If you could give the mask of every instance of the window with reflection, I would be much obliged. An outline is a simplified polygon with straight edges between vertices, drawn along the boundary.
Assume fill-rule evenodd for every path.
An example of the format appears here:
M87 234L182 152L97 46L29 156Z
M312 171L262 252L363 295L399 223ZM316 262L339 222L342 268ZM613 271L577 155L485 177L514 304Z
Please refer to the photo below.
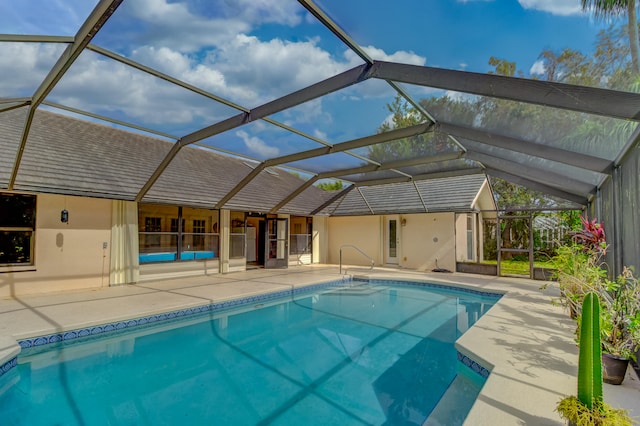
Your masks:
M218 210L200 209L187 207L150 204L140 204L139 209L139 239L140 263L187 261L214 259L219 257L219 214Z
M33 265L36 211L36 196L32 195L7 193L0 193L0 266L23 265Z

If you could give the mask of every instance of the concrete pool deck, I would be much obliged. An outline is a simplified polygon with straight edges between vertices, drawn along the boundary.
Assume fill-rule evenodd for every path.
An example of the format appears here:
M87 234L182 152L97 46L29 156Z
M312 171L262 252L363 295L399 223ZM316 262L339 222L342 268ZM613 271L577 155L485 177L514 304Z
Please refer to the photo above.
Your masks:
M376 268L372 271L349 267L349 274L369 277L428 281L504 293L502 299L456 342L457 350L490 370L490 375L465 423L471 425L565 425L554 410L556 404L563 396L576 394L577 350L573 333L575 325L563 309L550 303L555 289L553 284L544 292L539 289L542 282L536 281L454 273L428 273L397 269ZM278 270L253 270L228 274L174 279L84 291L64 292L0 299L0 366L11 359L19 349L15 341L27 338L166 312L310 285L340 279L338 267L333 265L314 265ZM631 367L622 386L604 385L605 400L616 407L629 409L632 416L640 418L640 382ZM439 424L438 417L455 408L443 403L437 407L428 424Z

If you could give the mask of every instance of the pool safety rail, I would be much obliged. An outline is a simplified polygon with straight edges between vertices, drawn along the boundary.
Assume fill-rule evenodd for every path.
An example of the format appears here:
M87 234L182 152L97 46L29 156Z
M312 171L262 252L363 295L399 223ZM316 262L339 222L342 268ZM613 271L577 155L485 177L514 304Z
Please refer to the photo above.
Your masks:
M347 244L345 245L340 246L339 256L340 272L338 273L342 274L342 256L343 248L353 248L369 260L370 264L369 270L373 270L374 265L375 263L373 259L360 249L354 245Z

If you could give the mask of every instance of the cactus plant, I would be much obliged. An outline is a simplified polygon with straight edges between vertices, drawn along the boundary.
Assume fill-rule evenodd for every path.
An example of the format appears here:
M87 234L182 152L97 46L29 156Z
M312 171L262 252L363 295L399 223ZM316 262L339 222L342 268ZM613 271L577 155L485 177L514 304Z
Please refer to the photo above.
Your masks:
M559 402L556 409L562 417L568 420L571 425L610 425L631 426L632 422L626 410L614 409L603 401L602 378L602 369L600 327L600 302L596 293L588 292L583 301L580 328L580 346L578 372L578 397L572 396L564 398Z
M584 297L582 308L582 316L580 330L580 344L578 374L578 399L590 409L594 408L594 402L597 404L602 401L602 368L601 351L600 328L600 312L599 299L596 293L590 292Z

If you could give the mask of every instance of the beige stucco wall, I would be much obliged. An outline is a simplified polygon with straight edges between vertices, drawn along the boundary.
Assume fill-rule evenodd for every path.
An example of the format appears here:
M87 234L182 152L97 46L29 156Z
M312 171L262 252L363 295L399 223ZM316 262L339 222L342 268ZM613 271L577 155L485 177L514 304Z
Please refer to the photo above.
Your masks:
M496 211L495 213L496 206L495 201L491 192L488 181L485 181L474 202L472 208L482 211L483 218L496 218Z
M315 216L313 219L312 242L313 246L312 251L312 263L329 263L329 248L328 217L320 216Z
M14 272L22 268L0 268L0 297L15 296L56 291L109 286L109 251L111 231L111 200L43 194L37 197L34 265L26 271ZM60 213L64 208L69 211L69 222L65 224L60 222ZM107 247L102 247L106 241Z
M406 225L400 226L399 251L399 266L419 270L430 270L436 267L436 259L440 268L444 268L455 271L454 213L430 213L426 214L398 215L400 222L404 221ZM339 263L339 254L340 246L348 244L355 245L375 260L376 265L385 265L386 247L384 236L384 230L385 216L360 216L358 217L332 217L328 219L328 258L330 263ZM368 266L368 260L355 250L346 247L343 251L343 264Z
M466 213L462 214L455 214L455 227L456 249L456 260L459 262L463 262L467 261L467 234L466 236L467 228L467 214Z
M344 245L354 245L364 252L370 257L374 259L376 265L382 265L382 259L379 254L382 241L381 222L381 216L358 216L356 217L332 217L328 218L328 262L334 264L339 264L340 247ZM343 248L343 254L342 263L346 265L358 265L369 266L369 261L364 256L354 249L350 248Z
M451 271L455 271L454 213L428 213L425 214L402 215L401 219L406 219L406 225L401 227L401 253L400 266L418 270L432 270L437 266Z

